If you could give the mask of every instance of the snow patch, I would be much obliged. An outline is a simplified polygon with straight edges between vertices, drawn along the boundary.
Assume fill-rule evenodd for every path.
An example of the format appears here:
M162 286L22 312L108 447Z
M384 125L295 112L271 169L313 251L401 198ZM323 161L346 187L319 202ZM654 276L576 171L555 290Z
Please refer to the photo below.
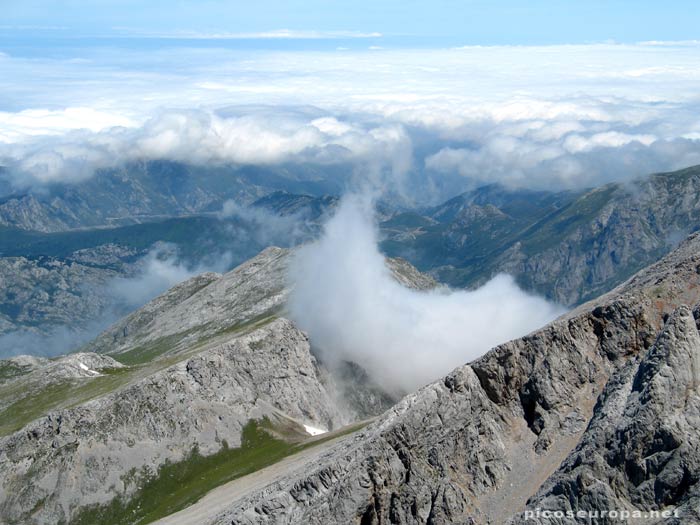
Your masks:
M314 436L320 435L328 432L327 430L316 428L309 425L304 424L303 427L304 425L305 430L309 435Z
M97 376L102 375L97 371L93 370L83 363L79 361L78 360L78 364L81 369L92 375Z

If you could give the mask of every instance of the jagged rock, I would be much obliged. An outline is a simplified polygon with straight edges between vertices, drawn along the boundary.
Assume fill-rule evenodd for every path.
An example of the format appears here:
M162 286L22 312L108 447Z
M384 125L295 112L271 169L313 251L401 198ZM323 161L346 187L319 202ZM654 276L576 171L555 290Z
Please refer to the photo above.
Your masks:
M528 503L528 510L537 508L563 512L611 510L633 512L644 512L661 508L678 516L663 523L688 523L700 521L700 510L697 504L700 476L700 348L700 337L689 307L681 306L672 314L652 347L640 358L632 360L611 378L599 399L596 409L582 440L556 472ZM571 520L517 518L512 523L587 523L587 519ZM620 518L599 517L595 523L607 524L618 523Z
M396 281L408 288L419 290L429 290L437 287L438 283L433 278L428 275L418 271L415 267L405 260L400 258L389 258L385 260Z
M19 329L23 329L36 333L52 326L73 325L77 319L93 319L96 312L103 312L110 304L111 298L104 293L104 284L123 273L109 268L100 268L74 262L47 258L28 259L23 257L0 257L0 313L5 319L4 324L0 319L0 335Z
M141 379L136 379L117 390L75 407L52 412L8 436L0 438L0 469L4 473L0 485L0 517L8 524L53 524L71 517L80 506L107 503L118 495L129 495L136 486L125 482L132 472L155 472L164 462L181 460L196 446L204 456L220 450L225 440L230 447L240 446L242 429L250 419L277 414L320 428L332 428L342 421L323 385L306 336L285 319L278 319L249 334L237 337ZM95 360L114 361L107 356L76 354L64 359L96 366Z
M474 362L407 397L364 430L329 449L321 460L283 474L275 483L231 503L228 511L213 516L203 513L200 523L233 524L274 523L326 524L331 523L503 523L511 519L520 524L525 509L595 509L681 510L677 523L696 522L700 472L698 449L698 382L700 339L688 306L700 302L700 236L693 235L673 253L598 300L587 304L539 331L500 346ZM540 523L577 523L565 518Z

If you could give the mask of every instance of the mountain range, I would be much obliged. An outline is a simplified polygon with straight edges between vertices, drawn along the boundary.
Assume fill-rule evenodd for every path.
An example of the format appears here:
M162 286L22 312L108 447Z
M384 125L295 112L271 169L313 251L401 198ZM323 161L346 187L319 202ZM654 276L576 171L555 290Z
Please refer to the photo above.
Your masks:
M191 269L229 270L271 244L290 247L313 238L338 201L337 194L325 194L331 183L287 171L212 168L201 170L177 163L153 162L101 173L81 184L54 188L52 192L4 196L0 213L0 273L0 332L50 333L57 328L75 330L91 318L100 327L128 312L132 306L117 305L107 290L116 277L134 277L143 271L144 257L154 252ZM511 273L522 288L567 306L577 305L608 290L670 251L680 240L700 227L700 166L679 171L645 176L633 181L577 191L539 191L491 185L474 189L436 206L415 208L392 200L376 203L384 254L405 259L440 282L456 288L476 288L498 273Z
M588 518L551 520L537 513L613 509L629 512L664 511L668 516L650 523L692 523L700 520L700 462L697 426L700 421L700 235L693 234L668 255L613 290L580 306L534 333L504 344L400 400L385 392L361 363L346 363L340 371L316 358L312 340L286 318L288 249L270 248L227 274L205 273L183 282L126 317L77 352L50 360L26 356L0 361L0 465L4 474L0 487L0 515L7 524L81 524L162 523L166 524L337 523L585 523ZM437 284L404 260L386 260L390 272L402 285L430 291ZM617 521L607 517L594 522L606 524Z

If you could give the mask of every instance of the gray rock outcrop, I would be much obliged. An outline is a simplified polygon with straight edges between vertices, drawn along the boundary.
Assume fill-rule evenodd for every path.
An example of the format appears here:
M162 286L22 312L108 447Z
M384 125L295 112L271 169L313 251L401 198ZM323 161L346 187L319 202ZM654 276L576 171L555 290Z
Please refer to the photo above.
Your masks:
M287 320L278 319L247 335L239 336L93 400L51 413L28 424L20 430L0 439L0 469L4 473L0 485L0 517L7 524L51 524L70 519L78 509L86 505L105 504L118 496L128 497L137 487L140 479L155 472L164 462L181 460L196 447L204 455L216 452L226 443L232 447L240 446L242 429L251 418L276 416L327 429L337 426L341 419L320 379L317 365L310 351L308 339ZM87 362L91 355L79 354L73 359Z
M671 523L697 523L700 436L698 432L698 366L700 338L688 306L700 302L700 235L693 235L673 253L598 300L584 305L533 334L497 347L483 357L407 397L364 430L329 449L321 460L280 477L276 482L230 505L229 510L202 523L231 524L277 523L454 524L524 522L524 511L539 508L555 511L595 509L599 510L678 511L681 517ZM566 517L540 523L590 523Z

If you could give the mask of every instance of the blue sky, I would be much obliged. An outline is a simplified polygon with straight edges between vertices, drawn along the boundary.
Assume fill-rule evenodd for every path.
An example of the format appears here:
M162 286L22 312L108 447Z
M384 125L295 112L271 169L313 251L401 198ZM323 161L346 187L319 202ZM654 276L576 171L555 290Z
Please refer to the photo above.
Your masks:
M257 33L285 29L295 32L314 32L318 35L336 32L381 33L387 38L403 37L395 42L410 45L523 44L585 43L606 41L631 42L654 40L697 40L700 17L695 2L646 0L629 1L611 0L566 1L560 0L500 1L471 0L439 0L430 2L411 0L365 0L347 1L311 0L258 0L254 1L188 0L3 0L0 24L3 34L51 34L57 36L101 36L135 34L218 34Z

